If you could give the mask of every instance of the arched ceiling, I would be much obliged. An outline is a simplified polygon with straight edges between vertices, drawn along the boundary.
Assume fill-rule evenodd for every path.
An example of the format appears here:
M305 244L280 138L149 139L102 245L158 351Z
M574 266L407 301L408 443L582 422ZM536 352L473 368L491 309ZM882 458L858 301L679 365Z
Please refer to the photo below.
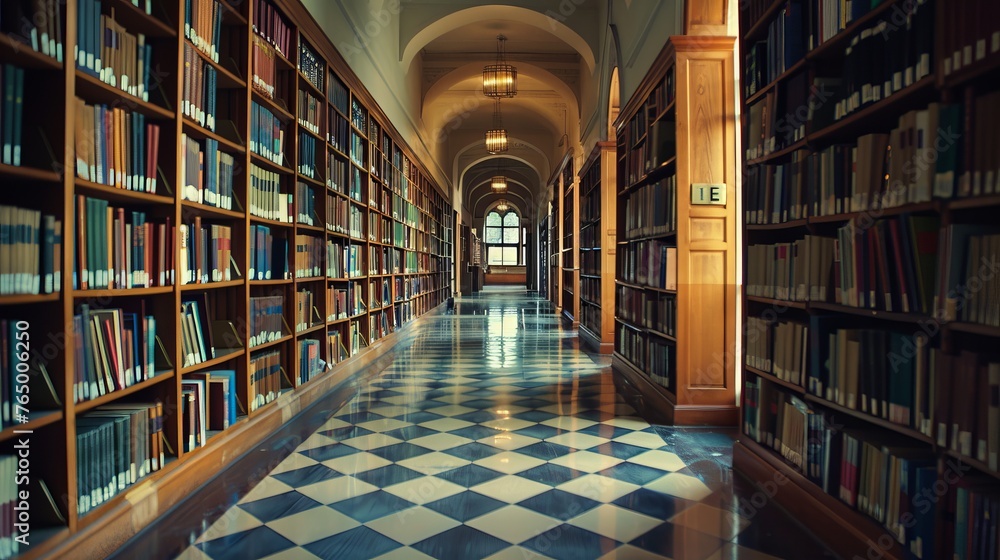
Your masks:
M502 122L512 141L505 167L513 185L510 196L523 200L517 206L528 211L529 220L552 169L568 149L581 149L572 143L580 138L580 75L594 71L594 50L584 35L549 16L557 2L538 2L534 8L491 4L447 10L440 0L411 0L405 3L410 18L400 29L400 57L403 65L421 73L421 115L423 127L432 136L435 155L444 168L454 170L452 179L466 208L479 217L495 199L489 191L488 180L496 171L496 156L486 153L482 136L493 125L494 103L482 94L482 68L496 60L497 34L505 35L507 60L518 69L518 92L515 98L501 100Z

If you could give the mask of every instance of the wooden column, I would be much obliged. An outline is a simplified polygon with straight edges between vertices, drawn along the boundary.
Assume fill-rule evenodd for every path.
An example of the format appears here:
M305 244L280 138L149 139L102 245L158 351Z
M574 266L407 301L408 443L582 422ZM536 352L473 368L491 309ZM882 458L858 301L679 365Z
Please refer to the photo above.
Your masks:
M738 421L735 378L737 342L736 316L737 308L737 172L734 61L734 37L671 37L676 54L677 124L678 245L677 400L674 416L676 424L736 425ZM725 193L725 204L701 205L692 203L693 184L719 184Z

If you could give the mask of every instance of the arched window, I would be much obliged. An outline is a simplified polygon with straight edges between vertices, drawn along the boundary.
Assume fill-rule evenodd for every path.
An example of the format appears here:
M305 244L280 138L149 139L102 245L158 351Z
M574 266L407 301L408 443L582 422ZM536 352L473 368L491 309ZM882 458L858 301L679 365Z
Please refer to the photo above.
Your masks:
M502 215L494 209L486 215L485 228L485 240L487 247L487 265L521 265L521 248L524 241L521 234L520 219L516 212L512 209Z

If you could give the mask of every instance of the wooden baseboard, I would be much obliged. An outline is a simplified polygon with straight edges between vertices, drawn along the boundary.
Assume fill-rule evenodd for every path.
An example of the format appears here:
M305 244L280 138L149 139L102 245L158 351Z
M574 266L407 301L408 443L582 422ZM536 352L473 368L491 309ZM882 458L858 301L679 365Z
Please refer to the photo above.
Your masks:
M383 369L392 362L384 354L415 336L415 327L426 318L442 312L445 306L439 305L359 354L339 364L327 375L317 378L295 390L287 392L250 417L211 439L208 445L175 461L165 470L139 482L119 496L105 509L83 518L82 527L74 534L66 534L64 539L46 551L46 558L63 558L77 560L98 560L106 557L143 529L155 522L170 509L188 498L235 459L252 450L283 425L337 388L372 367Z
M708 405L678 404L674 393L655 383L643 372L638 369L618 353L614 353L612 363L613 370L623 377L625 382L633 388L632 393L636 396L634 406L647 421L663 424L682 426L737 426L739 419L739 408L735 405Z
M571 330L577 329L580 324L578 320L566 309L562 309L561 315L565 325Z
M579 325L579 335L582 345L600 354L611 355L614 351L614 341L602 341L599 336L584 325Z
M889 537L889 532L871 519L856 511L833 496L829 495L771 451L742 435L740 440L733 445L733 469L754 482L761 489L745 503L740 504L748 511L741 511L742 515L752 514L765 507L773 500L807 528L821 541L842 558L851 559L878 558L882 560L901 560L905 557L902 545Z

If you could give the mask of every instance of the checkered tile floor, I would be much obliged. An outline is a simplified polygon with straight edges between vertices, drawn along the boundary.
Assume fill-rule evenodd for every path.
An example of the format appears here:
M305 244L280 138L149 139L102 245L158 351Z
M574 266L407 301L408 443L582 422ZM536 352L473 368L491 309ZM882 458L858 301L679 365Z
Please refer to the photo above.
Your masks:
M576 348L576 341L536 299L506 295L459 301L456 314L433 319L411 346L397 353L394 363L322 426L236 505L224 513L180 558L189 559L271 558L292 559L530 559L775 558L741 544L740 536L751 524L729 500L710 500L727 474L717 461L699 461L700 470L692 468L662 436L662 429L646 423L616 394L609 369Z

